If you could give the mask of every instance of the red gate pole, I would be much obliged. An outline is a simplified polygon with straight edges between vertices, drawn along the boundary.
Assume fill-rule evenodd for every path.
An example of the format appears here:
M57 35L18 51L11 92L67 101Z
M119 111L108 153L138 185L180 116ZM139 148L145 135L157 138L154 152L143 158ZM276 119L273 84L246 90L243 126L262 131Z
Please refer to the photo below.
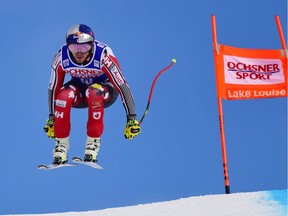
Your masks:
M282 46L282 47L284 50L286 56L287 58L287 51L286 44L283 33L282 28L280 21L280 20L279 16L275 16L276 23L280 39Z
M286 58L286 83L288 78L287 76L288 66L288 51L286 45L285 38L284 40L284 35L283 33L281 24L279 16L275 16L275 19L279 35L282 47L284 51L284 55ZM286 85L286 90L288 93L288 85Z
M228 170L228 165L226 149L225 133L224 128L223 110L222 105L222 98L218 95L218 91L217 89L218 107L219 122L220 128L221 145L222 151L222 158L224 173L224 178L225 190L226 194L230 194L230 188ZM213 45L215 52L214 56L215 55L219 54L218 53L217 34L216 31L216 22L215 17L216 16L212 15L212 31L213 41ZM217 65L216 58L215 60L215 70L217 70L216 63Z

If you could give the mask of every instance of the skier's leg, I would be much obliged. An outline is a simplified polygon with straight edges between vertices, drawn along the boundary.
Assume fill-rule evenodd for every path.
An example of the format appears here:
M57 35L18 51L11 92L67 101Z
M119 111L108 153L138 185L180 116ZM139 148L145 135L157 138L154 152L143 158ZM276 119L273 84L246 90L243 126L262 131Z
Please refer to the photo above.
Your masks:
M92 84L86 91L86 98L88 106L88 114L87 131L87 135L90 137L99 137L102 135L104 126L103 122L104 108L104 102L103 104L104 98L104 91L103 87L99 84Z
M101 136L103 132L104 126L103 122L104 112L104 108L108 107L116 101L118 94L117 92L112 86L100 84L92 84L86 91L86 99L88 106L88 114L87 131L87 135L85 151L84 156L84 161L97 162L96 158L101 144Z
M56 97L55 106L55 122L54 126L55 138L55 147L53 153L53 163L56 164L67 163L67 153L70 146L69 142L70 124L70 113L72 105L79 103L80 94L78 88L68 83L63 86Z
M55 111L54 116L55 114L55 120L54 129L55 137L60 138L64 138L69 136L71 126L70 125L70 114L71 108L75 103L79 103L80 95L79 91L77 87L69 84L67 84L62 87L56 97L55 104Z
M88 106L88 112L87 131L87 135L85 151L84 156L84 161L96 162L96 158L98 154L98 152L100 148L101 140L100 138L103 132L104 126L103 122L104 108L104 94L105 92L103 86L99 84L92 84L86 91L86 99Z
M118 96L118 94L116 90L112 87L108 85L94 83L86 91L86 99L88 106L88 114L87 131L87 135L90 137L99 137L102 135L104 127L103 121L104 115L104 108L106 108L112 105L116 100Z

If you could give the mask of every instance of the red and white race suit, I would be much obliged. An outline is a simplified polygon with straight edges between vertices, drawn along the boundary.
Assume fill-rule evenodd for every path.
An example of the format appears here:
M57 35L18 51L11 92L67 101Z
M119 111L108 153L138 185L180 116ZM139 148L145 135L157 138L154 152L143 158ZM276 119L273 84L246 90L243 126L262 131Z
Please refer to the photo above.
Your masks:
M94 41L93 51L84 65L77 65L72 60L73 56L66 45L62 46L55 56L52 65L51 76L48 89L48 100L50 115L54 115L55 119L54 130L56 138L63 138L69 136L70 130L70 115L71 107L80 108L88 107L87 135L91 137L100 137L103 132L103 123L104 109L114 103L117 98L118 94L120 94L127 116L136 116L134 99L129 87L123 75L119 64L110 47L98 41ZM66 74L71 75L71 80L64 84L64 81Z

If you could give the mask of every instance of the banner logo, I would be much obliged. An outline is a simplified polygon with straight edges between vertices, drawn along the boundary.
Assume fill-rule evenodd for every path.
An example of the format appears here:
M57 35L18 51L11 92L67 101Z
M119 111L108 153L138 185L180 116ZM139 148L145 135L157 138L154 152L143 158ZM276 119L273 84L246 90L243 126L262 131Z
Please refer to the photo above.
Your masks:
M223 55L224 63L225 83L230 84L258 85L263 85L276 84L285 82L283 69L281 59L257 59L238 57L237 56Z

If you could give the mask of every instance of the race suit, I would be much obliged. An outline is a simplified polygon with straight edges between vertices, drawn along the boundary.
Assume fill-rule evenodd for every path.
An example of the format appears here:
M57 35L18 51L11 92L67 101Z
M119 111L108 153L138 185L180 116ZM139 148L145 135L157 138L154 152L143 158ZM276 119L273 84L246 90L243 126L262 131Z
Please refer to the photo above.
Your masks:
M91 137L99 137L102 135L104 126L103 121L104 109L114 103L117 98L118 94L120 94L127 116L136 118L134 99L129 87L121 71L120 66L110 47L100 42L95 40L93 48L93 52L90 62L84 65L78 65L73 62L71 57L71 53L66 45L62 46L55 56L52 65L51 76L48 89L48 101L50 116L54 115L55 121L54 127L55 137L62 138L69 136L70 130L70 113L71 107L80 108L88 107L87 135ZM66 73L71 76L71 80L63 85Z

